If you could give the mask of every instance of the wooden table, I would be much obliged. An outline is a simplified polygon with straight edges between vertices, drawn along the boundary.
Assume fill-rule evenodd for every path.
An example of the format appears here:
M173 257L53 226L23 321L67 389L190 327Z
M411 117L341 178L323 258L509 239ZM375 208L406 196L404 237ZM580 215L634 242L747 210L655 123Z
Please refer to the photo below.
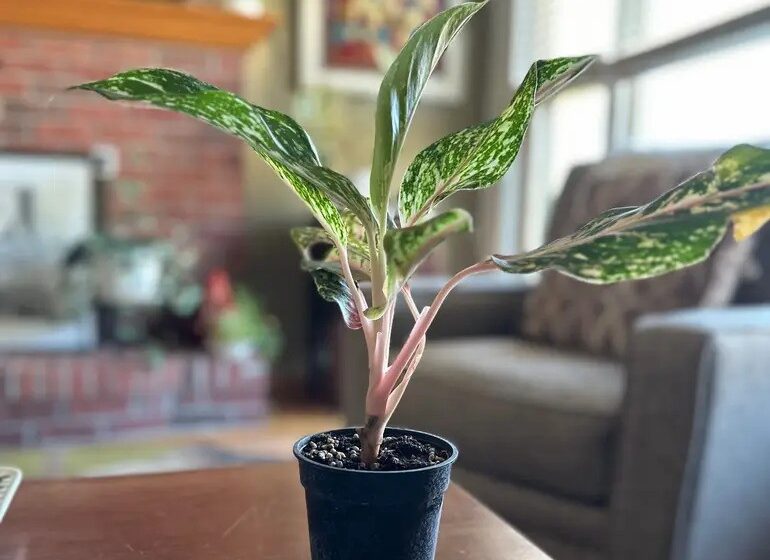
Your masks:
M235 468L167 474L63 481L23 482L5 520L0 526L0 560L304 560L310 558L303 491L298 480L296 464L284 463ZM462 489L453 484L446 495L437 560L549 560L546 555Z

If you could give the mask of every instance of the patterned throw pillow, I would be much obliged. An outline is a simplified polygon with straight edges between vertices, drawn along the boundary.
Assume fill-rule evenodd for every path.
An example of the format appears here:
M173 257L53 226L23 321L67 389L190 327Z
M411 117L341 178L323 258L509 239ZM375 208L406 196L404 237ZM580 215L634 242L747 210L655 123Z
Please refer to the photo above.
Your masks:
M738 244L727 236L707 262L657 278L602 286L583 283L553 271L544 273L539 284L529 295L525 304L523 328L525 336L561 347L583 350L595 354L622 357L626 352L633 323L642 314L699 306L721 306L731 302L745 264L750 257L752 245L750 240ZM574 168L555 209L549 233L549 240L567 235L602 211L614 207L638 205L651 200L709 165L717 155L703 153L676 156L656 155L633 155L611 158L598 164Z

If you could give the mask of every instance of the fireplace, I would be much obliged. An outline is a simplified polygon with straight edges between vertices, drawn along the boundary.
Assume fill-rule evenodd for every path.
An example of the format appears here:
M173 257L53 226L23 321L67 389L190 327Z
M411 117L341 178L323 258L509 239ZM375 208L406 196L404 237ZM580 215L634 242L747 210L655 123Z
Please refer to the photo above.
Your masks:
M182 229L204 249L203 266L223 266L227 249L221 242L224 237L238 245L247 231L240 143L192 119L169 113L106 103L93 96L65 91L71 85L105 77L130 67L161 66L183 70L228 90L239 91L242 51L232 48L2 26L0 36L0 445L38 445L45 442L109 438L129 430L163 429L197 422L252 420L266 413L269 365L259 357L237 361L208 352L205 347L121 347L101 342L92 296L78 309L57 309L63 298L62 270L71 246L98 233L121 239L170 239ZM26 267L25 278L14 278L10 273ZM14 259L25 267L1 265Z

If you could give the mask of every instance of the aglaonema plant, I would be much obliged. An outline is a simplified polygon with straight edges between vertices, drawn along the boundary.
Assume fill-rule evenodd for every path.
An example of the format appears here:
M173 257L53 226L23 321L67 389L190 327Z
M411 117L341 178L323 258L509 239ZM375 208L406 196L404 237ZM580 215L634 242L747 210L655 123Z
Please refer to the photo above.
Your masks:
M254 104L183 73L165 69L136 69L75 88L94 91L111 100L143 102L193 116L246 141L304 202L321 226L292 229L292 236L302 255L302 266L312 277L321 298L338 304L347 327L362 330L368 352L368 386L365 421L359 431L362 461L369 466L376 462L384 431L419 363L425 347L426 334L447 296L458 283L473 275L496 270L524 274L552 268L583 281L600 284L653 277L704 261L733 221L736 238L750 235L770 218L770 150L743 144L726 151L712 166L644 206L609 209L568 236L521 254L491 256L451 276L429 306L418 310L410 294L410 280L426 256L449 236L472 230L471 216L462 209L437 210L437 205L458 191L487 188L497 182L512 165L536 107L579 75L595 58L588 56L539 60L532 65L509 103L496 118L452 134L423 149L409 165L401 181L393 181L398 156L428 78L453 38L487 2L483 1L454 5L416 29L385 75L377 97L374 149L368 199L346 177L323 165L308 134L289 116ZM391 354L391 335L397 298L403 297L415 321L403 345ZM371 293L368 301L358 283L370 281Z

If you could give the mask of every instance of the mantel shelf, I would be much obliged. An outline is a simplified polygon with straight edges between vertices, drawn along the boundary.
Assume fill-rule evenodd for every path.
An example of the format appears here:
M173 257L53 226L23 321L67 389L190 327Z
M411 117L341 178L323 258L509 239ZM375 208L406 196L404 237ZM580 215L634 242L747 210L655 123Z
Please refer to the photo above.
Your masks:
M201 6L189 6L140 0L0 0L0 25L8 25L52 29L60 31L87 33L199 44L243 49L264 40L278 23L275 17L268 15L257 18L251 18L227 12L217 8Z

